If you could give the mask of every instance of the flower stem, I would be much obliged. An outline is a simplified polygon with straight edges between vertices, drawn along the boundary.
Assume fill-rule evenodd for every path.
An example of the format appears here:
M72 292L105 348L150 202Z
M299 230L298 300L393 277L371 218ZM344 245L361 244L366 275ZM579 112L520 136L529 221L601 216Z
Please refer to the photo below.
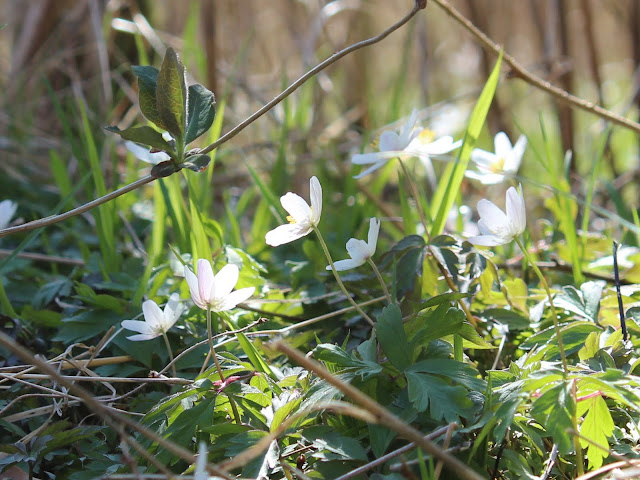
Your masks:
M409 173L407 168L402 159L398 159L402 169L405 177L410 189L416 205L417 210L424 228L425 235L430 242L431 239L429 232L427 219L420 200L420 196L410 174Z
M163 331L162 333L168 353L173 377L176 378L177 376L176 368L174 363L174 359L168 338L166 332Z
M360 315L367 320L372 326L376 326L374 322L362 309L353 299L348 291L344 285L336 269L333 261L323 237L320 232L316 225L313 229L320 241L322 248L327 259L331 267L334 276L342 292L343 292L347 299Z
M373 270L381 286L389 304L393 303L391 296L383 279L379 270L376 265L371 258L368 258L367 261L369 263Z
M567 360L560 327L558 321L557 313L554 305L550 289L542 273L524 245L521 239L517 236L514 238L526 259L532 267L539 279L541 284L547 295L551 309L551 313L557 340L563 368L563 375L565 379L568 377L569 373Z
M206 310L207 320L207 326L208 338L210 349L210 354L213 359L221 381L224 382L225 378L223 372L219 363L217 357L213 343L212 326L211 314L211 310L209 308Z

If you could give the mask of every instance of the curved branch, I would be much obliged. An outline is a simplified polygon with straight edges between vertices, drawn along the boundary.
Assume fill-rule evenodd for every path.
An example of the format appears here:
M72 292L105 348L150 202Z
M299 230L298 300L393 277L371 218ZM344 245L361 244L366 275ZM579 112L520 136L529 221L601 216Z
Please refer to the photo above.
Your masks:
M383 32L366 40L361 41L343 49L337 52L307 72L294 82L277 96L264 106L224 135L198 153L206 154L235 136L260 117L266 113L286 98L308 80L341 58L357 50L379 42L396 30L405 24L421 9L425 8L426 4L425 0L416 0L414 7L406 16Z
M503 51L503 62L511 67L513 76L517 77L571 106L593 114L611 122L634 131L640 133L640 124L639 124L589 101L579 98L531 73L516 61L514 57ZM501 46L493 41L484 33L445 0L432 0L441 8L475 37L487 50L491 51L497 55L503 50Z

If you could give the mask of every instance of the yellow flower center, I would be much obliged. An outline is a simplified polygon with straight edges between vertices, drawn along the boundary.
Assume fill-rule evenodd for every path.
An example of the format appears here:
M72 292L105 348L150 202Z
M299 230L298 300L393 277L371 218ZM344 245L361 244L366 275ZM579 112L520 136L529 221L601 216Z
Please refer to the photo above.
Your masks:
M427 129L423 129L419 134L417 138L418 138L421 143L427 144L432 143L435 139L435 132L432 130Z
M296 222L296 220L291 216L287 216L286 219L290 224L295 224Z
M489 168L492 173L502 173L504 170L505 160L507 160L503 157L497 157L496 160L489 165Z

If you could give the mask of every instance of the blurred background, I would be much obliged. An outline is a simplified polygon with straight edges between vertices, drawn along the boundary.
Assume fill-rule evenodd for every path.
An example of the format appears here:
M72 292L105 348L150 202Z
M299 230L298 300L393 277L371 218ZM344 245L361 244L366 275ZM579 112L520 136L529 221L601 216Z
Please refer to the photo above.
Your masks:
M80 116L80 108L95 135L108 185L116 187L124 153L102 126L112 124L123 126L144 122L136 105L135 83L129 67L136 64L159 65L167 44L180 51L192 81L204 84L225 104L223 133L242 120L315 64L348 45L377 34L405 15L414 3L410 0L272 0L268 2L243 0L29 0L1 0L3 28L0 32L0 87L4 93L0 115L0 150L3 160L2 183L36 181L48 185L51 151L65 161L72 176L80 161L63 132L77 127L61 120L61 116ZM482 50L473 38L432 1L427 8L381 43L357 52L332 65L272 112L243 132L219 152L221 161L215 165L225 182L240 182L237 161L251 159L259 170L267 171L280 148L286 148L289 161L301 178L309 178L305 163L319 158L345 165L349 153L372 138L360 136L407 116L413 108L421 109L423 122L439 133L461 136L469 112L496 59ZM631 0L458 0L450 3L535 74L576 95L634 119L638 116L638 67L640 63L640 2ZM510 78L506 67L489 119L484 148L492 149L491 135L503 129L515 141L522 132L532 140L542 135L542 124L558 156L573 150L573 162L568 166L579 191L580 176L591 172L596 138L600 140L605 127L596 117L571 110L517 79ZM638 195L632 181L637 177L637 143L634 135L616 128L608 138L603 176L630 201ZM288 123L286 147L279 144L284 123ZM535 173L536 166L528 163L521 174Z

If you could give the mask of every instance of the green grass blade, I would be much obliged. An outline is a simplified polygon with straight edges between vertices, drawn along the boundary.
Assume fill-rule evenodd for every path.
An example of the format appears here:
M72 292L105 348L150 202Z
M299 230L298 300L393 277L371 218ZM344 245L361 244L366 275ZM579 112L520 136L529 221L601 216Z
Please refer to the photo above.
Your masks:
M471 153L483 127L498 84L502 57L501 53L487 81L473 110L457 162L448 166L445 175L440 182L432 204L432 215L434 219L431 231L432 238L442 233L447 217L462 183L470 159Z

